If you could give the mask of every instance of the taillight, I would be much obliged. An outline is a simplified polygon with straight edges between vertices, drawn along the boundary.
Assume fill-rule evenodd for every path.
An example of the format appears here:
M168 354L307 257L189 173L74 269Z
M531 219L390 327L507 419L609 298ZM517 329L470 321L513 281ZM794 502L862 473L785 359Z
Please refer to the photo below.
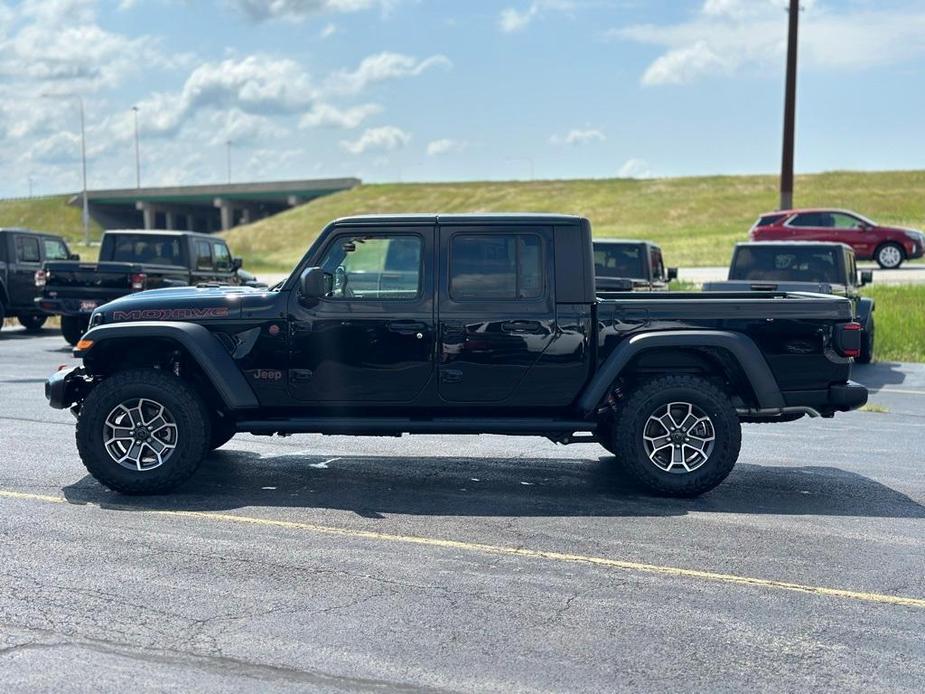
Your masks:
M41 269L34 272L34 283L37 288L45 288L47 281L47 274L45 270Z
M145 289L146 279L146 273L136 273L131 275L131 287L133 291L139 291Z
M861 353L861 337L863 328L860 323L854 322L837 325L835 336L834 345L836 350L841 356L848 357L859 357Z

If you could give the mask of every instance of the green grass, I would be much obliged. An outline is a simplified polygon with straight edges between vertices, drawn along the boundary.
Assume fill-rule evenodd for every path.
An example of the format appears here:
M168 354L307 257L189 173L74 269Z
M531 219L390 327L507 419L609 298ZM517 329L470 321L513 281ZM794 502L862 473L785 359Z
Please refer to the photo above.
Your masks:
M726 265L735 242L742 240L759 213L774 209L778 201L776 176L715 176L648 180L616 179L516 182L421 183L364 185L352 190L325 197L255 224L239 227L225 234L236 254L247 258L247 268L260 271L289 271L327 222L338 217L357 214L428 212L560 212L589 216L597 236L619 236L651 239L663 245L669 266ZM799 176L796 183L797 204L804 206L834 206L854 209L884 223L925 227L925 171L907 172L836 172Z
M67 200L72 196L62 195L42 197L0 200L0 227L23 227L58 234L64 237L72 251L81 254L82 258L89 260L96 259L98 252L98 246L84 246L84 234L80 208L67 205ZM98 241L102 230L95 222L91 222L91 241Z
M876 331L875 360L881 361L925 362L925 285L874 285L864 288L864 294L873 297L876 303L875 313Z

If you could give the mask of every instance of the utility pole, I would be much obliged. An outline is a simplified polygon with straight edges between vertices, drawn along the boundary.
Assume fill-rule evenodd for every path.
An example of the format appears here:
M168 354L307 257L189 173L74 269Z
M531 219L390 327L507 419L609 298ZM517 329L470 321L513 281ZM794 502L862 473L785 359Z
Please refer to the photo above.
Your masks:
M139 106L133 106L132 109L134 116L134 134L136 169L136 188L140 190L140 152L139 135L138 118Z
M800 7L799 0L790 0L785 96L783 143L782 162L780 182L780 209L789 209L793 208L795 132L797 84L798 32Z
M28 177L28 197L31 199L33 196L33 180L34 180L31 174Z
M227 181L229 185L232 180L231 157L231 153L232 141L228 140L226 143L227 169Z

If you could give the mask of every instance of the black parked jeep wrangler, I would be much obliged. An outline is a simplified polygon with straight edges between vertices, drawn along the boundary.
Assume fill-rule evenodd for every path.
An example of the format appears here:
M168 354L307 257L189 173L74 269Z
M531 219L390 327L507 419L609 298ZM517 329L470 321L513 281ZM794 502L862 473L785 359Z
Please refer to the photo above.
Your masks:
M90 329L74 351L84 365L53 374L45 388L52 407L76 410L78 451L89 472L106 486L125 493L165 492L191 476L208 451L225 443L234 433L392 435L410 433L541 435L559 443L596 441L615 454L627 471L651 491L687 497L713 488L728 475L740 451L740 422L788 421L807 414L828 417L863 405L868 391L849 380L852 355L859 351L859 334L848 298L779 293L625 293L596 298L590 223L579 217L542 215L351 217L333 222L322 233L288 279L272 290L225 287L160 289L127 296L94 310Z

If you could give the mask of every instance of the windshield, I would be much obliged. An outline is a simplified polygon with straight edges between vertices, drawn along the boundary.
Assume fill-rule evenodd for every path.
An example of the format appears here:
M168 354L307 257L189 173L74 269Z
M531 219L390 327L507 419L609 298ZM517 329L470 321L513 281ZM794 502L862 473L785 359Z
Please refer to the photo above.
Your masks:
M645 267L645 247L639 244L623 244L607 243L607 244L594 244L594 253L595 275L601 277L613 277L637 279L648 279Z
M740 248L736 251L729 277L730 280L812 282L841 283L842 278L838 261L839 254L833 249L814 247L801 248L797 247L760 247L753 246Z

